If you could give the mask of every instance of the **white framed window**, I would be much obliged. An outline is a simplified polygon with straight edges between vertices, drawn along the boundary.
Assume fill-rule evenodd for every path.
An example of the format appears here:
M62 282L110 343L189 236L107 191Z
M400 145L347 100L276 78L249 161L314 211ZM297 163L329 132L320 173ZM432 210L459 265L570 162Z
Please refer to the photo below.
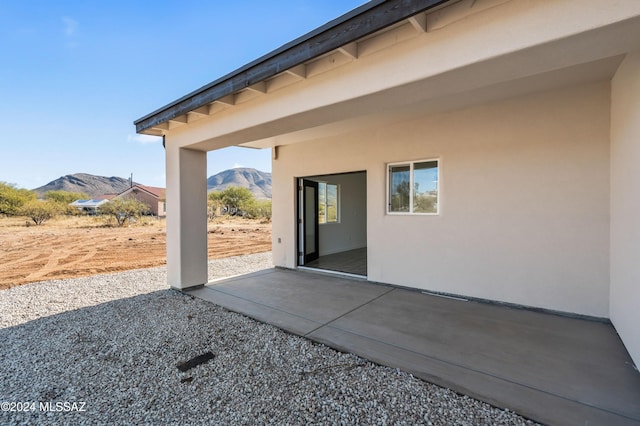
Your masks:
M387 164L387 214L406 214L435 215L439 214L439 159L428 159L424 160L393 163Z
M340 219L339 200L339 185L323 182L318 182L318 224L335 223L339 223Z

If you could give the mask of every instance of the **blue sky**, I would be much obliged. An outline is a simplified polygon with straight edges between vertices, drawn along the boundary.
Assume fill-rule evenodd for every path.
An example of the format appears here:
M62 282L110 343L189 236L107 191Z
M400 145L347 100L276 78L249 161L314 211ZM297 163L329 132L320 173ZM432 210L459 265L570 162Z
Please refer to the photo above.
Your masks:
M0 180L31 190L64 175L83 172L97 175L127 177L133 172L135 181L152 186L164 186L164 151L158 139L136 135L133 121L267 53L362 4L365 0L197 1L186 0L162 1L113 1L0 0ZM236 166L254 167L264 171L271 171L270 152L232 148L209 154L209 175Z

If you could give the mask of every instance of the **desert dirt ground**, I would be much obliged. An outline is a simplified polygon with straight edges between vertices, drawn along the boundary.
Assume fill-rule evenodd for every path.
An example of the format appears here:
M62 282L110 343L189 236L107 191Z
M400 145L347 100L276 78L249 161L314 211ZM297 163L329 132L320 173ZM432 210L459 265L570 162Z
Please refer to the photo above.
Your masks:
M60 279L159 266L166 264L166 225L164 219L144 218L127 227L115 227L105 226L104 220L98 217L67 217L52 220L40 226L26 226L26 218L0 218L0 290L27 283L55 279ZM217 218L208 224L208 251L209 259L271 251L271 224L258 221L238 218Z

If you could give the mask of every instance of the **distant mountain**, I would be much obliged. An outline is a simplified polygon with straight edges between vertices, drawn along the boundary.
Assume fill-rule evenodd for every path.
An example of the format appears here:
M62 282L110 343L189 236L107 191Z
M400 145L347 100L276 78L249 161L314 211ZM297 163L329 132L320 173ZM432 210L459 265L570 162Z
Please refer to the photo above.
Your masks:
M101 195L119 193L129 188L131 183L128 179L117 177L105 177L82 173L67 175L59 178L40 187L33 190L41 195L48 191L55 190L62 190L72 192L82 192L87 194L91 197L97 197Z
M72 192L83 192L92 197L96 197L106 194L113 194L122 192L130 187L129 179L117 177L105 177L82 173L78 173L61 177L43 186L33 189L40 195L52 190L62 190ZM271 173L262 172L252 168L236 168L223 171L208 178L207 183L209 191L218 190L223 190L230 186L236 186L248 188L257 199L271 199L272 184Z
M221 172L208 178L207 183L209 191L220 191L225 189L230 186L235 186L248 188L254 195L258 199L271 199L272 185L272 180L271 173L264 172L251 168L236 168L227 170Z

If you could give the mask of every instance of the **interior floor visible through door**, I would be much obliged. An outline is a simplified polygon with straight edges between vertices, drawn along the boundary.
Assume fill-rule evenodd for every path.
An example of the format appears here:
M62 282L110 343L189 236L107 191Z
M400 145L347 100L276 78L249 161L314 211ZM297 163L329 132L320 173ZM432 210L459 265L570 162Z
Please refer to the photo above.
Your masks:
M367 275L367 247L321 256L317 259L304 265L305 266L320 269L365 276Z

